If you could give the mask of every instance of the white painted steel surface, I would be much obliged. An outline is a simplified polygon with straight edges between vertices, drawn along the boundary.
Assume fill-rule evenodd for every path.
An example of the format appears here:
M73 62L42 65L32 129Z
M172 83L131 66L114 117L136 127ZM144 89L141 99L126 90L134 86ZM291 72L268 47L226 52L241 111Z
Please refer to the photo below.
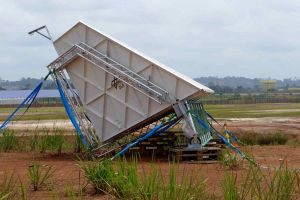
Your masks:
M119 81L114 85L116 81L113 76L105 71L101 68L80 57L74 60L69 64L65 68L73 84L78 92L84 108L94 127L98 136L104 141L125 132L138 124L142 124L153 117L158 115L162 115L172 109L172 104L177 100L181 101L193 98L198 98L213 92L212 90L160 63L151 59L122 43L105 34L100 32L81 22L79 22L54 42L55 48L60 56L71 48L76 44L84 43L102 53L153 83L168 92L168 101L164 101L159 103L148 96L138 91L132 87Z

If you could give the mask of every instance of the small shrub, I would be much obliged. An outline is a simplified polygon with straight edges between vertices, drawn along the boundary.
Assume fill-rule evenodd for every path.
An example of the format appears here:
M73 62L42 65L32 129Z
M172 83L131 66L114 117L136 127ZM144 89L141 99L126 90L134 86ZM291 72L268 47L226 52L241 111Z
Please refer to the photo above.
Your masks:
M285 134L278 132L273 135L274 141L275 144L282 145L286 144L288 140L288 136Z
M41 169L41 165L38 163L34 163L33 165L29 166L28 171L28 176L30 180L32 186L34 191L40 190L38 189L49 180L55 171L52 166L45 166L45 169L43 170Z
M247 132L243 133L239 133L237 136L241 141L247 145L253 145L257 144L257 134L255 133L250 133Z
M6 130L3 132L3 136L0 139L0 148L4 151L6 152L12 150L16 150L18 146L18 138L15 136L14 131L10 130Z
M280 132L272 133L254 133L244 132L246 133L241 133L237 134L239 139L244 143L248 145L282 145L286 144L288 140L288 136L285 134Z
M282 145L287 144L285 143L289 140L288 139L287 135L283 134L279 132L278 132L274 134L270 134L258 135L257 140L257 144L262 145Z
M273 142L273 138L269 135L261 135L257 137L257 144L260 145L271 145Z
M99 162L95 161L85 162L79 162L79 164L87 179L93 186L96 192L97 193L110 192L111 188L110 185L112 181L113 176L115 176L115 173L113 169L112 164L110 160L104 160L106 161Z
M234 154L227 150L223 151L223 152L220 158L220 160L221 165L222 165L227 168L231 170L235 170L239 168L241 166L242 162L236 154Z

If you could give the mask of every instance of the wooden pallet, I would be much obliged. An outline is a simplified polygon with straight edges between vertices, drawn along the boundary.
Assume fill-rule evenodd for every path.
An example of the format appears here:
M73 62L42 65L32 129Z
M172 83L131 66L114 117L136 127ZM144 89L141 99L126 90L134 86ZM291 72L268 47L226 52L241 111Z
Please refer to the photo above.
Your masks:
M167 133L163 133L158 136L155 135L142 142L135 147L130 148L128 152L129 154L136 153L141 154L139 155L153 156L151 155L164 156L168 156L169 150L169 149L173 148L174 144L175 137L174 134Z
M224 143L219 139L213 139L207 143L206 147L195 149L187 148L189 141L187 137L183 135L182 131L170 131L163 133L158 136L155 135L142 142L138 145L129 149L128 154L136 153L141 155L150 156L163 156L164 158L168 158L174 159L177 161L184 161L196 163L212 163L217 161L219 157L221 148L224 148Z
M212 147L225 148L226 146L222 140L218 138L214 138L210 140L206 145L208 147Z
M221 153L221 148L217 147L201 147L199 148L178 148L170 149L169 155L176 161L200 161L216 161L218 160Z

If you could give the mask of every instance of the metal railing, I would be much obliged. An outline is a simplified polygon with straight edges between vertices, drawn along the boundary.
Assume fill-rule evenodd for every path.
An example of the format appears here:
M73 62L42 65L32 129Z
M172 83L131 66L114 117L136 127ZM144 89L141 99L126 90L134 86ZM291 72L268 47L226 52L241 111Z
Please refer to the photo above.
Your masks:
M50 70L54 70L54 69L59 71L63 69L75 59L80 57L109 73L119 80L130 86L154 100L159 103L166 102L170 102L169 96L167 91L156 85L150 81L145 79L145 78L129 69L125 66L93 48L83 43L78 44L74 46L51 63L47 66Z

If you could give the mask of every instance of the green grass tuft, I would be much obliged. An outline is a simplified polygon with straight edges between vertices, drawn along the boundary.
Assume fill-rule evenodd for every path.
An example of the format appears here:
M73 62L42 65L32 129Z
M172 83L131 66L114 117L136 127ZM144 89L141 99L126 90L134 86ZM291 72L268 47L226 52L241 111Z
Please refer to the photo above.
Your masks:
M33 190L35 191L39 190L41 186L47 182L51 178L55 171L53 167L51 166L43 166L44 168L43 170L42 167L39 163L34 163L33 165L29 166L28 171L28 177L30 180L31 185L33 186Z
M14 173L10 173L12 174L4 174L4 176L1 183L0 184L0 199L14 199L14 198L16 195L17 179L14 175Z
M2 134L4 135L1 137L0 138L0 148L2 151L7 152L13 150L17 150L19 141L18 142L18 138L15 135L13 130L5 129L7 130L4 130Z

